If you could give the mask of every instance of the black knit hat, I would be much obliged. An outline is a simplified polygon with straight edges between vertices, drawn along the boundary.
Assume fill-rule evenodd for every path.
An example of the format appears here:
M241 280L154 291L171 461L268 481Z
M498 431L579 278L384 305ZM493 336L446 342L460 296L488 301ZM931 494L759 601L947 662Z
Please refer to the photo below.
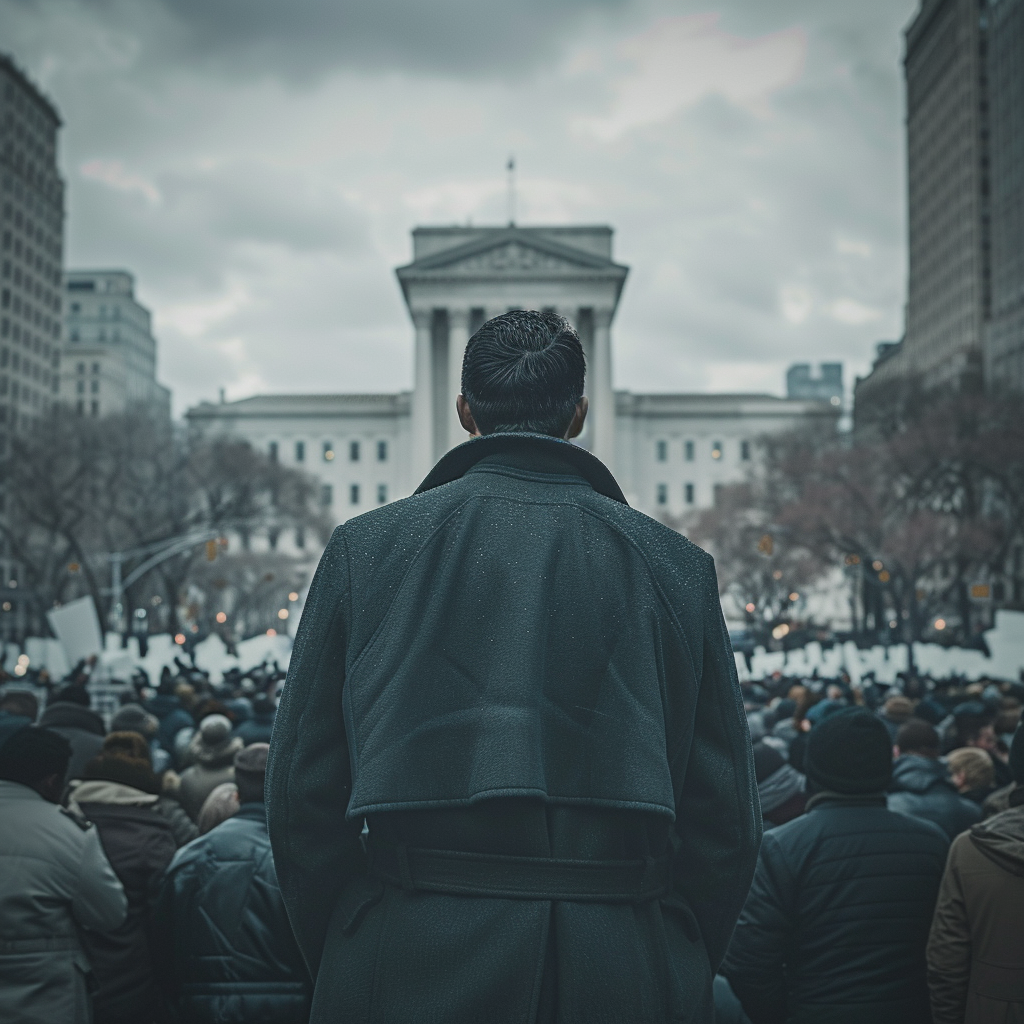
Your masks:
M753 755L756 781L760 784L786 764L785 758L775 749L760 742L753 745Z
M808 780L817 790L851 794L882 793L889 787L892 773L892 742L888 729L874 714L864 708L853 708L834 713L810 731L805 758L805 769Z

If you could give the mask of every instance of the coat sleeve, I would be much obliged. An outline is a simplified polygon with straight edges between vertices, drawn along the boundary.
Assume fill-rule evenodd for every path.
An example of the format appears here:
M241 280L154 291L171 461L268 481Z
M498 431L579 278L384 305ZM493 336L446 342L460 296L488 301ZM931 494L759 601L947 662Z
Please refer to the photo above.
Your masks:
M716 575L709 558L709 578L703 601L703 648L692 739L676 813L676 856L674 866L675 888L695 914L713 971L718 969L747 894L756 863L762 830L751 744L735 667L735 662L718 595Z
M88 930L101 933L113 931L124 922L127 912L127 900L122 885L105 855L96 827L90 827L82 836L82 844L79 853L79 871L76 892L72 902L72 914L79 925Z
M342 702L346 663L349 597L348 562L343 527L334 532L314 577L296 636L284 691L274 726L266 777L267 816L276 870L292 928L312 978L316 978L331 915L346 888L365 878L365 859L360 838L362 823L345 821L352 781Z
M775 839L770 834L764 839L751 889L732 937L722 970L753 1024L782 1024L787 1018L787 996L785 966L786 952L791 946L791 929L796 918L795 897L795 880Z
M934 1024L962 1024L966 1010L971 964L971 938L962 884L958 868L958 849L961 843L970 841L966 834L956 839L951 847L939 893L926 951L928 983Z

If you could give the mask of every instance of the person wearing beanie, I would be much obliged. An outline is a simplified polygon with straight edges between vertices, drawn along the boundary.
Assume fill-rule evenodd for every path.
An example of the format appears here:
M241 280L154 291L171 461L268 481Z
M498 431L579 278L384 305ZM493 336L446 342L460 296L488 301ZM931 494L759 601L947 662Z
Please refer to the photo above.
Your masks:
M981 810L977 803L959 794L950 776L947 766L939 759L940 739L933 725L920 719L912 718L899 729L896 739L897 757L893 766L893 777L888 796L888 805L891 810L932 821L941 827L951 840L981 819Z
M1017 788L1010 794L1007 809L976 825L953 840L939 894L927 948L928 978L934 1024L1013 1024L1024 1020L1024 990L1022 961L1021 924L1024 919L1024 727L1018 726L1010 747L1009 763Z
M312 988L290 926L275 871L266 822L264 783L269 746L258 742L236 752L234 759L238 804L236 812L177 853L161 883L153 917L153 936L160 984L172 1018L196 1024L291 1024L308 1019Z
M102 747L106 730L103 718L90 707L89 695L83 686L68 686L57 692L44 710L38 724L53 730L66 738L71 743L72 755L68 766L65 782L79 778L86 762L97 755Z
M232 723L225 715L211 714L200 720L194 744L194 763L182 773L178 797L180 803L193 821L197 821L204 802L211 792L222 783L234 780L234 756L244 745L241 739L232 736Z
M949 841L937 824L888 810L885 793L892 777L892 748L887 725L867 709L850 708L832 714L809 732L805 760L809 797L805 814L764 834L755 878L721 970L754 1024L827 1021L832 1024L930 1024L924 950Z
M86 764L82 780L71 790L71 805L96 826L106 855L125 890L128 902L127 918L119 928L105 935L84 934L83 940L98 985L94 995L94 1024L126 1024L157 1019L157 994L147 933L153 889L173 857L177 846L170 822L156 810L161 784L151 768L148 743L135 731L110 732L99 755Z
M243 740L246 745L258 742L270 743L276 711L276 706L272 698L262 693L254 697L252 701L252 717L239 725L235 731L235 735Z
M753 754L760 804L765 830L781 825L803 813L806 802L806 778L789 764L780 752L767 744L760 742L753 745Z
M192 729L195 723L191 715L176 692L173 680L165 668L157 693L144 703L144 709L156 717L159 723L157 737L162 749L170 753L175 750L175 738L179 732L185 729Z
M160 775L171 766L171 755L161 747L158 738L160 724L158 719L139 704L135 703L128 703L121 706L111 719L110 732L133 732L143 736L149 747L149 756L155 772Z
M106 857L97 829L58 807L72 750L68 739L45 727L5 722L0 730L0 1021L22 1024L87 1024L92 1018L89 982L90 964L79 935L113 932L125 921L127 903L123 887Z
M887 698L879 714L880 718L885 725L890 734L891 742L895 743L897 733L900 727L906 723L912 716L914 712L914 702L901 693L894 693Z

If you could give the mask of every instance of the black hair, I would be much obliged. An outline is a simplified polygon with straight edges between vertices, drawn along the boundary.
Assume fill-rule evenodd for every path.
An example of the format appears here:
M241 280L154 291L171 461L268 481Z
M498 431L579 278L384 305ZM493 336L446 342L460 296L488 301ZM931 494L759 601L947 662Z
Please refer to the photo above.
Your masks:
M68 740L58 733L45 727L27 725L11 736L0 748L0 779L32 787L53 775L64 777L71 757L71 746Z
M895 744L902 754L910 753L937 756L940 749L940 737L932 724L919 718L912 717L897 730Z
M38 715L38 701L35 695L29 691L9 690L0 697L0 710L5 711L10 714L28 718L34 722Z
M565 435L583 393L586 366L582 345L576 332L566 319L553 312L513 310L485 322L467 343L462 369L461 388L481 434L500 432L533 432L561 438Z

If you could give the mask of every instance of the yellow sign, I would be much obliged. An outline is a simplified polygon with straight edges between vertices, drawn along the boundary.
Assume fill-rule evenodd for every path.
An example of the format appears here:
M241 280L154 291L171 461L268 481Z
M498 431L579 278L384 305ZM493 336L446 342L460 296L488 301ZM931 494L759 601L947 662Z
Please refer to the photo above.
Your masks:
M976 584L971 587L971 597L977 599L988 599L990 596L990 587L986 584Z
M772 536L769 534L764 534L761 538L758 544L758 551L764 555L771 556L773 553L774 544Z

